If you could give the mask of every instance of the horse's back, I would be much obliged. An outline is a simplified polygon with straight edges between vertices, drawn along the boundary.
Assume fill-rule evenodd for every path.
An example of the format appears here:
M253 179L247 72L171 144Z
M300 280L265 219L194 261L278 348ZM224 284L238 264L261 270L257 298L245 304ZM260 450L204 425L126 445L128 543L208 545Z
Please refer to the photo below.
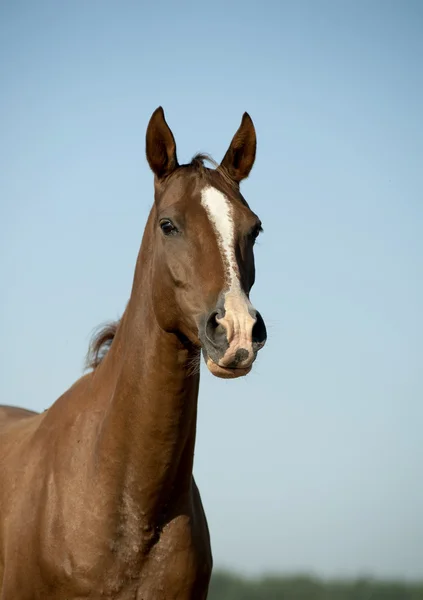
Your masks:
M3 421L5 419L19 419L29 417L35 415L39 413L26 409L18 407L6 405L0 405L0 421Z
M0 405L0 431L10 424L30 417L36 416L38 413L30 410L18 407L5 405Z

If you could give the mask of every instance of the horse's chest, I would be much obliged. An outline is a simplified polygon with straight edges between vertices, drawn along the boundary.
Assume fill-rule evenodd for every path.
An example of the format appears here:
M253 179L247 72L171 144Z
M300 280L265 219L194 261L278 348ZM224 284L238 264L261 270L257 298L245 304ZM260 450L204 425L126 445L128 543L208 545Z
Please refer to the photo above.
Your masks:
M212 566L212 561L208 533L185 515L180 515L174 519L164 528L158 541L149 554L141 573L138 591L137 600L201 600L206 597Z
M42 578L46 586L43 599L50 598L48 590L51 586L57 591L51 598L58 599L82 597L90 595L117 600L201 600L206 597L212 566L208 533L202 520L184 514L177 516L167 523L158 536L146 543L144 536L123 535L115 539L85 537L81 531L77 539L67 540L66 548L60 549L60 545L49 545L50 552L43 555L42 566ZM64 591L62 595L57 593L59 589Z

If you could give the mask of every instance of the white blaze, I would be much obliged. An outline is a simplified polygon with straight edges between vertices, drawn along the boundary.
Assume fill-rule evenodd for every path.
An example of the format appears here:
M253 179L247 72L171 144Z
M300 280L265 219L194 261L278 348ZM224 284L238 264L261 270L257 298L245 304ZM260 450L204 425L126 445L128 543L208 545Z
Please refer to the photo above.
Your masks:
M226 273L226 286L224 292L224 299L225 317L217 320L226 328L229 348L220 362L230 364L235 356L237 349L248 349L249 359L252 354L252 329L256 320L249 313L250 302L241 286L239 271L235 251L235 233L232 204L224 194L212 186L208 186L203 189L201 196L201 204L205 209L216 235Z
M226 282L228 290L241 292L238 270L235 254L234 224L231 204L226 196L215 188L208 186L202 192L201 202L206 211L216 233L219 247L222 254L223 261L227 274L227 280Z

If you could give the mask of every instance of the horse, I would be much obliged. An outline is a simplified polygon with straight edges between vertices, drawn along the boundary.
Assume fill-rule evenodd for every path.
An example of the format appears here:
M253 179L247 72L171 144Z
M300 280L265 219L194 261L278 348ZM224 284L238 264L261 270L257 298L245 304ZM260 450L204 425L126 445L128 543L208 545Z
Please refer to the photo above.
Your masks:
M0 600L80 600L84 598L110 598L122 600L204 600L207 596L212 567L212 556L208 526L193 471L201 355L213 376L230 379L247 375L266 340L266 324L249 299L255 276L253 245L263 226L241 193L240 184L251 172L256 153L256 132L250 116L246 112L221 163L207 163L207 155L196 155L189 164L178 164L175 140L161 106L150 117L146 133L146 158L154 176L154 201L146 224L136 264L130 297L120 321L107 325L92 340L88 357L88 371L42 414L10 406L0 407Z

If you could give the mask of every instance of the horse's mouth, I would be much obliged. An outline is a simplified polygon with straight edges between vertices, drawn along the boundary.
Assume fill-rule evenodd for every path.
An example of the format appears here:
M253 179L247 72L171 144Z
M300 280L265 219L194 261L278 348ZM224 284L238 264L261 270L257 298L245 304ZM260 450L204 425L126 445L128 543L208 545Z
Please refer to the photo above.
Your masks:
M209 357L207 357L206 364L210 372L217 377L228 379L232 379L244 376L248 374L251 370L252 364L245 368L234 368L224 367L220 366L216 363Z

